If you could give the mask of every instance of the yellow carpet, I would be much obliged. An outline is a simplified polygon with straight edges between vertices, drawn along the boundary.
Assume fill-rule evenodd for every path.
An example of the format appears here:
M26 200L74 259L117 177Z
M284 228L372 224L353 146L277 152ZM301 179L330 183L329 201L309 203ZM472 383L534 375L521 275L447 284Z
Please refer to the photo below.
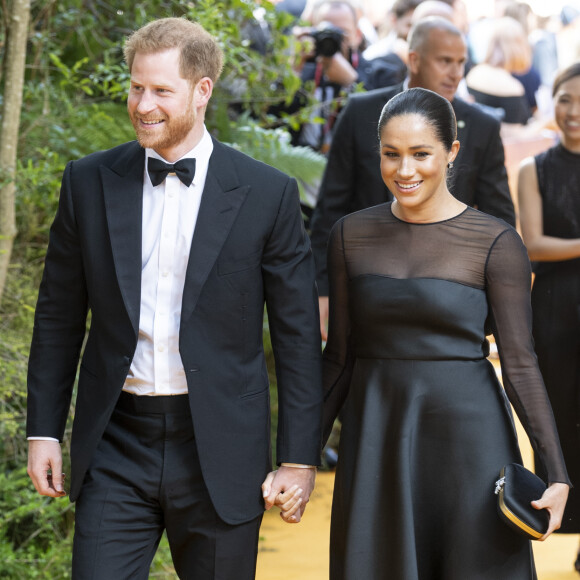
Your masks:
M265 514L261 534L258 562L257 580L324 580L328 578L328 560L330 513L334 473L322 472L318 475L316 487L302 522L295 525L286 524L280 518L275 508ZM578 543L578 535L552 535L545 543L534 542L534 549L539 580L580 580L580 575L574 571L572 565Z

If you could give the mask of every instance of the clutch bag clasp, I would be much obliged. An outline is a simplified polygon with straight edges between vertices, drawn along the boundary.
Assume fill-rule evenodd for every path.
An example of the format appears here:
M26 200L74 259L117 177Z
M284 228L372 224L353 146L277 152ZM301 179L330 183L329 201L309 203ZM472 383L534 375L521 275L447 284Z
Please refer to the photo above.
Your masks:
M505 477L502 477L496 481L495 484L495 495L499 495L505 483Z

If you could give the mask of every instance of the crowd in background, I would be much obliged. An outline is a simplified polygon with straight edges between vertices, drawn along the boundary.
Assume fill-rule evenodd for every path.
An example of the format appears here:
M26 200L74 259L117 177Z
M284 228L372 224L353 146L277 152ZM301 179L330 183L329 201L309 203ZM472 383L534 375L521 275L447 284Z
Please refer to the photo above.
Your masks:
M408 60L408 34L413 24L423 18L435 16L450 19L465 36L468 44L468 59L465 69L465 79L459 86L457 96L475 104L501 121L503 133L510 135L537 129L537 122L544 124L551 119L552 107L550 94L552 82L557 71L580 59L580 2L550 3L550 11L536 12L528 3L511 0L497 0L487 3L467 3L463 0L396 0L390 3L377 3L370 0L282 0L276 7L295 15L297 25L292 31L297 58L297 69L304 83L303 91L298 94L290 110L295 111L306 104L309 95L320 105L311 110L312 123L304 123L295 135L294 143L327 153L341 102L353 92L361 89L370 90L397 84L406 77Z
M408 36L412 26L422 19L432 17L443 18L453 23L466 39L468 51L463 78L457 88L456 96L476 106L501 122L501 134L504 138L522 140L538 134L548 128L555 135L552 114L551 84L557 72L580 58L580 2L573 0L566 4L551 3L551 12L536 13L528 3L511 0L490 0L471 4L463 0L396 0L384 3L371 0L281 0L274 3L277 9L293 15L295 25L288 29L293 62L303 84L290 103L270 107L273 116L300 113L300 123L290 129L293 145L305 146L328 156L336 122L349 95L359 92L395 86L408 76ZM268 51L268 27L256 15L258 23L249 33L256 50ZM303 206L308 225L314 207L319 196L320 182L302 184L307 198Z

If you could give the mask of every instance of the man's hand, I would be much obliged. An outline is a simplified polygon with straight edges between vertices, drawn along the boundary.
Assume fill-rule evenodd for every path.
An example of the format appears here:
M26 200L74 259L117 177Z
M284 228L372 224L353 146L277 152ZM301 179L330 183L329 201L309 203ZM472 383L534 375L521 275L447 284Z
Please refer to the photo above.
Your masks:
M319 296L319 304L320 324L320 328L322 340L325 341L327 340L328 327L329 311L329 300L328 296Z
M330 57L319 57L322 64L324 73L328 81L341 85L343 87L348 87L358 80L358 73L343 55L339 51Z
M274 504L281 508L281 516L287 523L296 523L300 522L314 487L316 472L316 468L302 468L281 466L277 471L269 473L262 485L262 489L266 510L270 509Z
M28 474L39 494L54 497L61 497L66 495L64 488L64 475L62 472L62 457L60 443L56 441L36 440L29 441L28 465Z

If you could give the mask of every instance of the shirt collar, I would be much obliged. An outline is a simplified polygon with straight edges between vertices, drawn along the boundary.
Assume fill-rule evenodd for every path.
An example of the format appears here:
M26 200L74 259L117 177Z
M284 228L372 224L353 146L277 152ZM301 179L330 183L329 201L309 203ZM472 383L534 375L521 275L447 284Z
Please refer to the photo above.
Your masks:
M195 147L181 157L180 159L192 158L196 158L196 176L199 175L200 166L207 166L213 150L213 141L204 124L204 129L202 137ZM145 148L146 153L145 166L147 168L147 162L149 157L157 158L167 163L168 161L151 148ZM196 181L195 176L194 178L194 184Z

